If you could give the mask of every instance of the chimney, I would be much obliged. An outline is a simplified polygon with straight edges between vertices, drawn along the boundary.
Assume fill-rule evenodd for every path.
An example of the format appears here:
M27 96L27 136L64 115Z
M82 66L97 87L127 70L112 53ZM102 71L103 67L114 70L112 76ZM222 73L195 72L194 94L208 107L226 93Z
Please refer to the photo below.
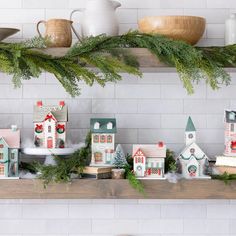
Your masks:
M42 107L43 105L42 101L37 101L37 107Z
M161 142L158 142L157 146L159 147L157 148L162 148L164 146L164 142L160 141Z
M11 125L11 128L12 132L18 131L16 130L18 129L17 125Z
M60 107L64 107L65 106L65 102L64 101L60 101L59 104Z

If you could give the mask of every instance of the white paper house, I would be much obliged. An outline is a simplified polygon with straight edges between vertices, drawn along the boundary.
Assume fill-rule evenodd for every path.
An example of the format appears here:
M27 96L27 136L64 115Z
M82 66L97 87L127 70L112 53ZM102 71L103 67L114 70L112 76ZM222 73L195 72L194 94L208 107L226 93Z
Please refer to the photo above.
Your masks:
M179 154L178 159L177 157L179 163L182 175L185 178L209 178L211 177L206 175L206 168L208 165L208 158L201 148L197 145L196 140L196 130L191 118L192 117L189 117L185 131L185 139L186 145L182 152Z

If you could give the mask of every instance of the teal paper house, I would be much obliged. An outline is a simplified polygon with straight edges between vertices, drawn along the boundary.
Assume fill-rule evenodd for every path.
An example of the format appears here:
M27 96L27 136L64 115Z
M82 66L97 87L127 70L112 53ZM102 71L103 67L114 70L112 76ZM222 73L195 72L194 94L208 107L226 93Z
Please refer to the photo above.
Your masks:
M13 129L0 129L0 178L19 178L18 168L19 164L19 158L20 138L20 131L15 127L11 128Z
M107 166L112 165L114 159L115 145L115 133L117 132L116 125L116 120L113 118L92 118L90 121L90 129L92 137L92 150L91 166Z

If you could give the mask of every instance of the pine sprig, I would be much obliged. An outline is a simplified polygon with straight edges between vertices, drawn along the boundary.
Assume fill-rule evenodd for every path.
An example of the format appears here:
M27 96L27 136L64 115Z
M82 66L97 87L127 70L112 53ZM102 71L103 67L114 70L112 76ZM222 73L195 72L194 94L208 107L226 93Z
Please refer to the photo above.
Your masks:
M215 179L219 180L224 181L225 184L229 184L231 181L236 180L236 174L230 174L226 172L225 172L221 175L214 175L210 176L213 178L211 179Z
M130 166L128 165L126 165L125 170L126 179L128 180L130 185L136 190L140 193L144 195L145 195L145 192L144 187L140 180L136 178L135 174L134 174L130 168Z
M39 174L38 178L42 180L45 188L49 183L53 182L58 183L63 183L70 182L71 180L71 173L75 173L79 175L83 172L84 167L86 166L87 160L90 157L91 153L91 135L92 134L88 133L85 143L86 145L80 149L76 151L71 155L67 158L63 158L55 156L54 158L56 162L56 165L43 165L38 162L35 162L33 166Z

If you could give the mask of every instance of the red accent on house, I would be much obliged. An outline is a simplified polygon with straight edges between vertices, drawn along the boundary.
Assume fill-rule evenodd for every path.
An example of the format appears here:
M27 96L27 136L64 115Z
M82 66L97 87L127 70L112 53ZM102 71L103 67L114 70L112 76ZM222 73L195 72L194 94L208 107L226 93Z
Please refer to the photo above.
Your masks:
M161 170L159 168L158 170L158 175L162 174L161 173Z
M48 137L47 142L47 148L52 148L53 146L53 141L51 137Z
M43 105L42 101L37 101L37 105L38 107L42 107Z
M159 142L158 143L158 147L163 147L164 145L165 144L161 141Z
M147 175L151 175L151 169L150 167L147 171Z
M133 158L137 156L141 156L145 157L145 156L141 149L139 148L136 152L132 157Z
M231 149L235 150L236 148L236 141L232 141L231 144Z
M36 129L40 129L40 131L43 127L43 125L36 124Z
M65 102L64 101L60 101L59 104L59 106L64 107L65 106Z
M56 127L56 129L61 129L65 131L65 125L63 124L58 124Z
M106 148L105 153L114 153L114 150L112 149L107 149Z
M49 114L48 113L44 120L47 121L45 120L51 119L55 120L54 116Z

